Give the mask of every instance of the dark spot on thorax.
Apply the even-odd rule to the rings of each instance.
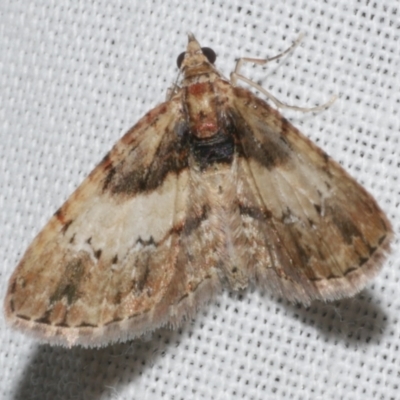
[[[199,166],[200,170],[203,170],[216,163],[225,163],[229,164],[232,163],[235,150],[235,143],[233,135],[228,130],[228,132],[222,129],[212,136],[207,138],[198,138],[194,135],[190,135],[190,145],[191,153],[196,164]]]

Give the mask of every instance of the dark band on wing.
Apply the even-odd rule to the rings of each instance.
[[[178,174],[183,170],[188,167],[188,160],[189,148],[187,135],[176,135],[175,131],[165,133],[150,164],[138,167],[136,162],[131,165],[126,165],[125,160],[110,169],[103,183],[103,191],[109,191],[113,194],[132,195],[139,193],[148,192],[154,190],[162,185],[167,175],[171,173]]]
[[[290,160],[292,150],[291,149],[289,144],[282,136],[282,131],[273,130],[269,125],[263,124],[265,125],[258,124],[257,129],[262,135],[262,141],[259,141],[260,134],[256,135],[253,131],[253,129],[236,110],[231,109],[229,112],[231,120],[234,125],[236,134],[240,142],[241,146],[238,146],[239,154],[240,155],[247,158],[254,158],[259,163],[270,170],[285,164]],[[290,124],[286,120],[282,122],[281,129],[289,129],[289,125],[285,128],[285,124]],[[242,154],[239,153],[241,149]]]

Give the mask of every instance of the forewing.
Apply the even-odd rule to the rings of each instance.
[[[183,133],[185,129],[180,97],[176,97],[170,101],[159,106],[150,112],[119,141],[112,150],[56,213],[31,244],[11,278],[5,303],[6,316],[12,324],[49,342],[68,345],[79,344],[93,346],[134,337],[167,323],[177,323],[195,308],[200,297],[206,297],[208,280],[202,278],[208,274],[204,269],[192,270],[189,277],[185,267],[185,254],[181,254],[180,233],[187,228],[188,174],[188,150]]]
[[[353,295],[363,288],[368,280],[378,272],[392,235],[392,230],[389,222],[373,198],[335,162],[303,135],[277,112],[246,89],[234,88],[229,112],[240,142],[240,182],[238,193],[241,214],[252,256],[250,263],[256,278],[259,282],[291,300],[308,304],[312,299],[331,300]]]

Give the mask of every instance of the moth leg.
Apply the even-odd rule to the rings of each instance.
[[[236,79],[232,77],[233,74],[237,79],[237,75],[240,75],[240,69],[241,69],[244,62],[249,62],[261,65],[263,65],[275,60],[281,58],[290,52],[296,47],[299,45],[305,34],[301,33],[294,43],[287,49],[281,53],[271,58],[264,59],[246,58],[248,57],[239,58],[236,65],[234,72],[231,74],[231,80],[232,84],[236,85]]]
[[[304,35],[300,34],[296,41],[286,50],[278,55],[271,58],[266,59],[244,58],[240,58],[237,62],[235,69],[231,74],[230,77],[232,85],[236,86],[238,80],[242,80],[262,93],[268,97],[272,101],[273,101],[278,108],[286,108],[293,109],[298,111],[307,112],[313,112],[322,110],[328,108],[336,100],[337,96],[335,95],[327,102],[321,105],[309,108],[300,107],[286,104],[279,100],[269,92],[255,82],[249,79],[244,76],[239,72],[244,62],[249,62],[261,65],[267,64],[267,63],[282,57],[292,50],[298,46]]]
[[[181,71],[180,71],[175,81],[167,90],[166,97],[165,101],[169,101],[174,95],[178,93],[181,88],[178,83],[179,79],[181,75]]]
[[[181,88],[179,85],[175,84],[172,85],[172,86],[167,89],[167,91],[165,101],[169,101],[174,95],[178,93]]]

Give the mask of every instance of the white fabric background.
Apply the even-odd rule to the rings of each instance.
[[[124,132],[146,112],[165,99],[166,92],[177,76],[176,57],[185,49],[188,31],[193,31],[202,45],[214,48],[218,55],[217,65],[227,77],[239,56],[268,57],[286,49],[301,31],[306,35],[301,46],[291,55],[266,67],[247,65],[243,74],[263,85],[283,102],[309,107],[327,101],[333,93],[340,97],[328,110],[313,115],[283,109],[283,114],[338,161],[374,195],[393,223],[395,231],[399,232],[400,104],[399,10],[396,2],[364,2],[344,0],[264,1],[185,1],[97,1],[1,0],[0,5],[0,213],[1,298],[5,293],[8,279],[27,246],[49,218]],[[400,331],[399,327],[400,293],[399,245],[397,237],[382,273],[356,298],[325,304],[316,302],[308,309],[293,305],[256,289],[240,294],[225,292],[178,330],[160,329],[146,339],[99,349],[67,349],[41,345],[29,338],[8,328],[0,315],[0,399],[24,400],[29,399],[177,399],[398,399],[400,382]]]

